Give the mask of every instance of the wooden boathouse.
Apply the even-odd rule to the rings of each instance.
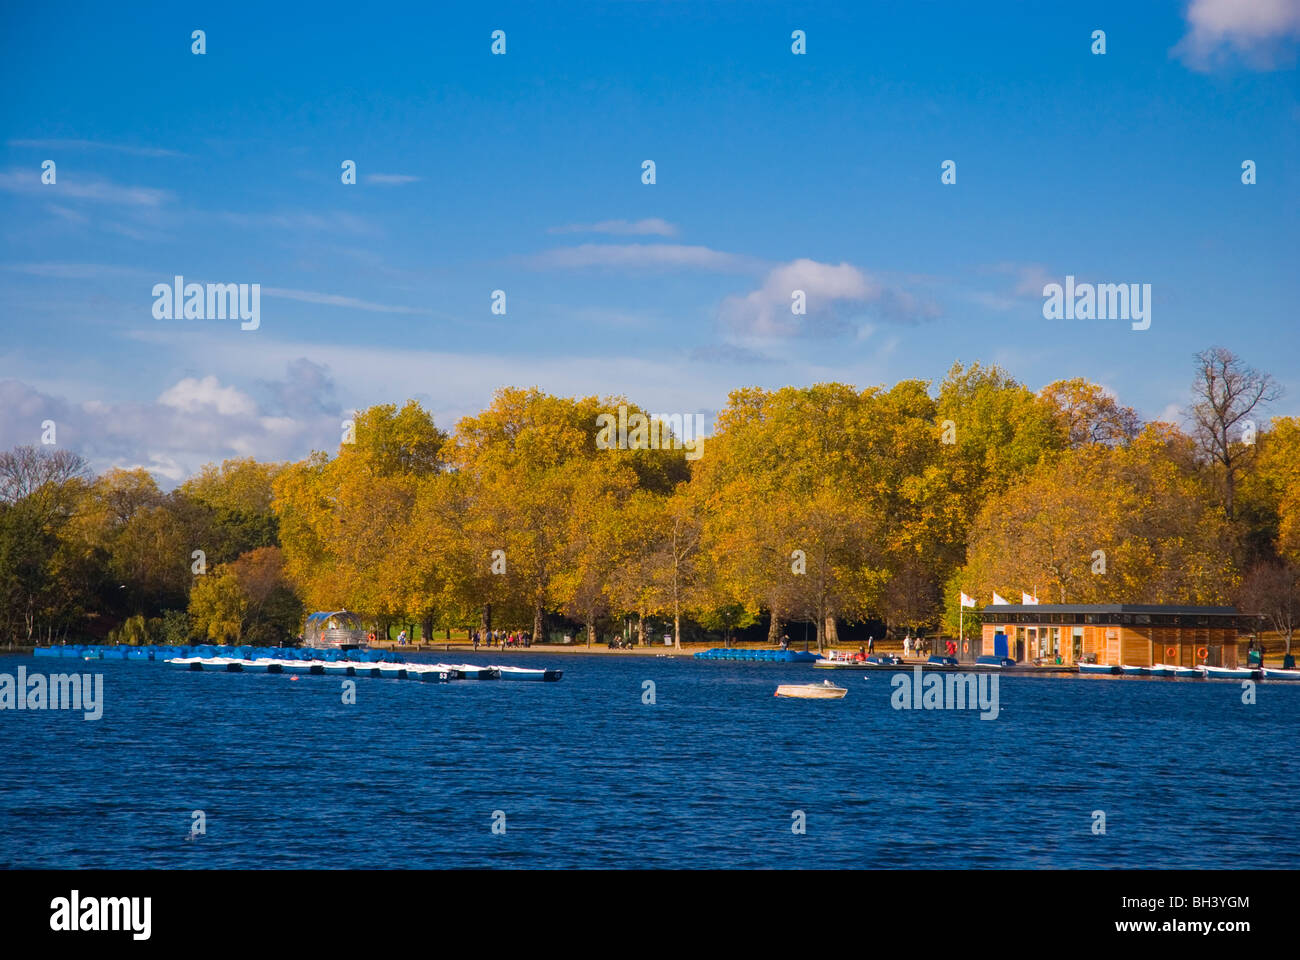
[[[1159,663],[1192,667],[1202,665],[1237,667],[1242,634],[1254,632],[1255,619],[1239,613],[1235,607],[1107,604],[1063,605],[1037,604],[989,605],[982,609],[982,654],[1014,658],[1020,662],[1071,665],[1086,661],[1113,665],[1150,666]]]

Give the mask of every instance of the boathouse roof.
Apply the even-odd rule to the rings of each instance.
[[[1230,606],[1148,605],[1120,604],[991,604],[982,608],[981,612],[996,613],[1048,613],[1117,614],[1145,614],[1219,616],[1237,616],[1239,612],[1236,607]]]

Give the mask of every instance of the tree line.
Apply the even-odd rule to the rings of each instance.
[[[505,624],[543,638],[560,617],[593,637],[631,623],[643,642],[648,623],[670,623],[672,634],[763,629],[775,640],[794,624],[807,624],[821,647],[849,624],[878,623],[889,629],[957,631],[959,591],[981,599],[1032,591],[1044,602],[1238,603],[1290,639],[1300,604],[1300,418],[1264,418],[1277,383],[1223,348],[1199,353],[1185,425],[1147,422],[1101,387],[1084,379],[1061,380],[1035,392],[994,366],[955,364],[937,387],[922,379],[866,389],[838,383],[732,391],[697,459],[672,446],[596,443],[604,422],[620,407],[648,416],[626,397],[559,398],[534,389],[502,388],[488,408],[444,432],[414,400],[361,410],[337,451],[283,464],[240,459],[210,465],[168,493],[144,470],[113,469],[92,477],[81,457],[65,451],[23,447],[0,455],[0,636],[34,643],[105,636],[126,642],[274,642],[295,636],[307,610],[354,609],[385,633],[389,624],[419,624],[421,633]],[[978,628],[978,615],[966,612],[967,633]]]

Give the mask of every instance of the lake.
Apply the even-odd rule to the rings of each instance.
[[[978,710],[894,710],[889,672],[833,674],[849,695],[838,702],[775,699],[776,685],[821,680],[828,674],[803,665],[534,653],[509,655],[508,664],[562,667],[561,683],[454,682],[449,685],[357,677],[355,705],[342,703],[340,677],[186,672],[158,663],[0,657],[0,673],[102,672],[105,713],[95,722],[68,711],[0,711],[0,868],[398,868],[497,867],[705,868],[1296,867],[1299,684],[1259,683],[1256,704],[1243,705],[1241,683],[1098,677],[1000,677],[998,718],[981,721]],[[189,838],[195,810],[204,811],[207,834]],[[645,680],[654,681],[655,704],[642,703]],[[1104,811],[1105,834],[1094,833],[1094,811]],[[805,833],[793,832],[801,810]]]

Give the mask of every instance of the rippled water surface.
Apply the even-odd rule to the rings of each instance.
[[[154,663],[0,657],[0,673],[85,670],[104,673],[105,716],[89,723],[78,713],[0,711],[0,867],[631,867],[1294,867],[1300,864],[1297,819],[1299,684],[1261,683],[1255,705],[1243,705],[1240,683],[1096,677],[1001,677],[999,718],[982,722],[976,712],[893,710],[889,673],[834,675],[850,692],[841,702],[774,699],[777,683],[820,680],[827,674],[806,666],[535,653],[508,662],[565,669],[558,684],[465,681],[446,685],[357,677],[355,705],[343,704],[339,677],[190,673]],[[207,836],[187,840],[193,810],[207,814]],[[806,835],[792,833],[793,811],[805,812]],[[1106,835],[1091,832],[1095,810],[1106,813]],[[656,704],[643,704],[644,680],[655,681]],[[505,812],[505,834],[492,833],[493,811]]]

